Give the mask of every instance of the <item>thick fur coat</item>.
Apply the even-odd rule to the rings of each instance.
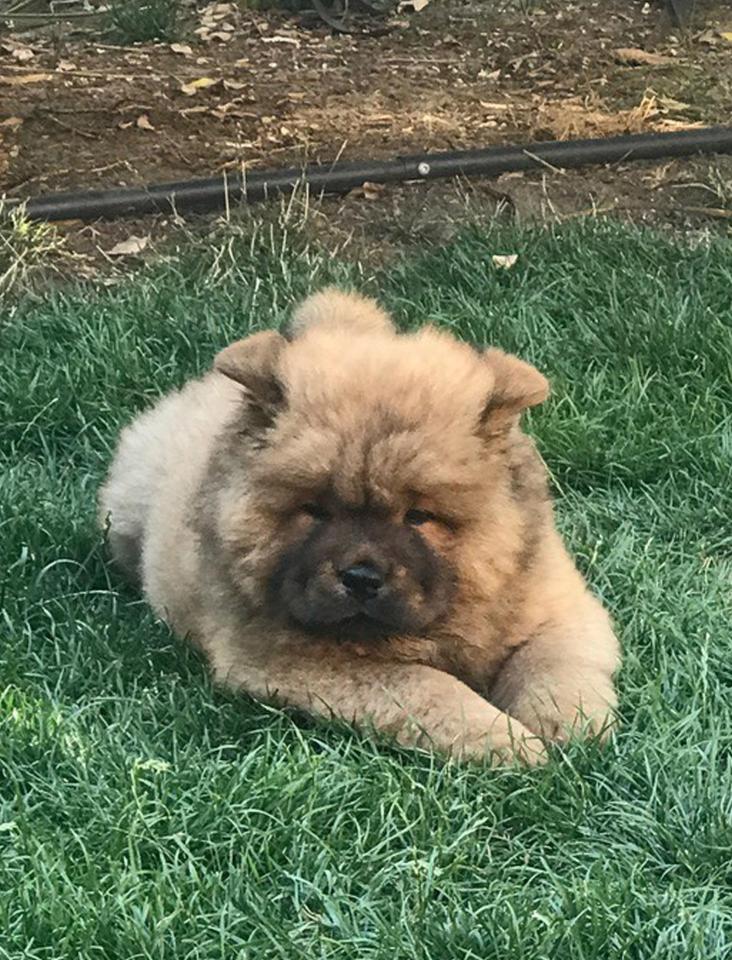
[[[287,333],[259,332],[222,350],[208,374],[165,397],[124,430],[99,503],[114,560],[138,581],[157,614],[203,649],[218,681],[261,698],[387,732],[402,743],[433,748],[459,757],[536,762],[543,758],[545,741],[583,732],[606,732],[612,721],[619,650],[608,616],[588,590],[555,529],[544,465],[519,423],[522,410],[544,400],[549,384],[535,368],[496,349],[480,352],[431,327],[400,336],[375,302],[331,289],[315,294],[296,310]]]

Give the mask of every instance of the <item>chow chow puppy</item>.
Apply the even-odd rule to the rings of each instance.
[[[548,382],[534,367],[497,349],[477,350],[432,327],[401,336],[376,302],[329,288],[312,296],[295,311],[287,333],[258,332],[222,350],[207,375],[166,396],[124,430],[99,504],[114,560],[140,583],[155,612],[204,651],[217,681],[260,698],[386,732],[404,745],[427,746],[457,757],[538,762],[544,757],[545,742],[583,731],[606,732],[616,699],[612,680],[620,652],[608,617],[577,571],[554,526],[545,467],[519,424],[521,412],[546,398]]]

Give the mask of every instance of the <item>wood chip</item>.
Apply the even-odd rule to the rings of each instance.
[[[109,256],[127,256],[139,254],[146,248],[150,240],[150,236],[138,237],[133,235],[126,240],[117,244],[107,252]]]
[[[516,263],[518,259],[518,254],[509,254],[507,255],[492,255],[491,260],[494,266],[498,269],[511,269]]]
[[[11,86],[18,86],[46,82],[53,79],[53,75],[48,73],[36,73],[14,76],[0,76],[0,84]]]
[[[386,192],[386,186],[382,184],[366,181],[363,184],[352,189],[348,194],[349,197],[360,198],[372,201],[380,198]]]
[[[655,66],[666,65],[679,62],[675,58],[664,55],[646,51],[639,48],[618,48],[614,50],[614,57],[619,63],[633,66],[648,65]]]
[[[222,84],[221,78],[200,77],[184,84],[180,88],[183,93],[188,96],[194,96],[198,91],[210,89]]]
[[[300,47],[300,41],[296,38],[287,36],[278,35],[270,37],[262,37],[261,39],[263,43],[280,43],[291,44]]]

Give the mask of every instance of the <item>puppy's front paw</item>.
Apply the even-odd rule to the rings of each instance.
[[[540,737],[517,720],[506,716],[493,724],[488,732],[483,731],[477,736],[467,736],[453,746],[453,755],[462,759],[488,763],[493,766],[507,766],[512,765],[535,766],[545,763],[548,757],[546,748]]]
[[[538,693],[526,693],[511,709],[511,714],[521,720],[524,725],[547,741],[565,742],[573,738],[598,738],[602,743],[608,739],[617,723],[614,711],[614,696],[603,698],[593,692],[569,697],[565,695],[542,691]]]

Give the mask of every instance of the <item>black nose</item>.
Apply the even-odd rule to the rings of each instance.
[[[341,574],[341,581],[351,595],[357,599],[363,601],[374,598],[384,583],[381,573],[373,566],[365,563],[355,565],[344,570]]]

